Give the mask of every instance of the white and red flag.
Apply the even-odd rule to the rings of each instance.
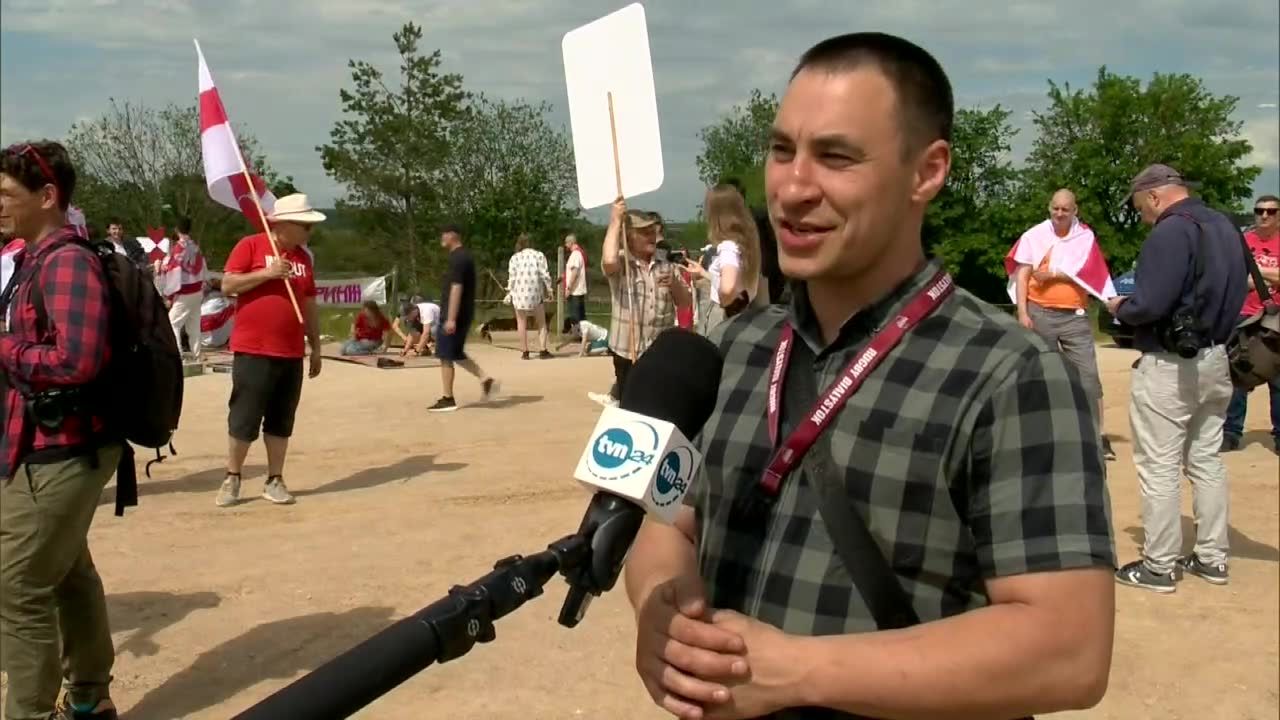
[[[203,162],[207,186],[212,199],[225,206],[240,210],[259,232],[265,231],[259,209],[252,198],[256,194],[263,214],[271,215],[275,199],[263,180],[248,167],[233,131],[223,104],[197,40],[195,42],[198,57],[199,115]],[[253,191],[246,177],[246,167],[252,180]]]
[[[1008,292],[1012,301],[1017,302],[1015,274],[1019,265],[1029,265],[1033,270],[1039,268],[1046,255],[1050,253],[1049,270],[1064,273],[1092,296],[1104,302],[1117,295],[1109,270],[1093,231],[1084,223],[1075,219],[1065,239],[1058,237],[1053,227],[1052,220],[1047,219],[1024,233],[1006,255],[1005,268],[1009,277]]]

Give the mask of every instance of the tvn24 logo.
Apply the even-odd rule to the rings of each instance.
[[[596,436],[592,441],[588,471],[596,478],[605,482],[620,482],[650,472],[661,449],[661,436],[654,426],[642,421],[632,421],[617,427],[608,428]],[[651,493],[651,501],[662,508],[680,501],[689,486],[696,459],[688,448],[676,447],[664,455],[658,465]]]
[[[659,433],[651,424],[635,420],[622,426],[606,429],[593,440],[590,467],[592,474],[602,480],[616,481],[628,478],[648,468],[654,461],[658,451]]]

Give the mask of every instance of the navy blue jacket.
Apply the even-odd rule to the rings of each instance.
[[[1203,273],[1199,283],[1203,302],[1198,313],[1202,326],[1209,329],[1212,344],[1223,344],[1237,323],[1247,290],[1247,272],[1239,232],[1227,216],[1207,206],[1197,198],[1187,198],[1172,205],[1161,214],[1142,246],[1135,271],[1135,292],[1117,309],[1116,318],[1135,328],[1134,347],[1143,352],[1168,352],[1159,341],[1158,327],[1167,322],[1180,307],[1192,307],[1195,297],[1194,278],[1196,253],[1203,252]],[[1197,224],[1177,213],[1186,213],[1197,219],[1205,232],[1202,240]]]

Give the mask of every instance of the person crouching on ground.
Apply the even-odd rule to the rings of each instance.
[[[341,349],[341,354],[345,356],[373,355],[382,348],[391,325],[375,300],[364,301],[361,311],[356,315],[351,328],[351,339],[346,342]]]
[[[278,199],[267,219],[281,255],[277,256],[265,232],[240,239],[228,258],[222,283],[224,292],[237,295],[236,315],[231,340],[233,360],[228,422],[230,445],[226,477],[215,499],[220,508],[240,502],[241,473],[250,445],[262,434],[268,460],[268,476],[262,497],[278,505],[295,502],[284,483],[283,470],[302,387],[303,359],[308,341],[311,347],[309,377],[319,376],[322,364],[315,296],[316,286],[310,254],[303,248],[313,225],[325,220],[325,215],[312,209],[305,194],[293,194]],[[305,321],[299,324],[284,282],[290,283]]]

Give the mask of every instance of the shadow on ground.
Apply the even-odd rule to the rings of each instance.
[[[431,473],[457,471],[466,467],[466,463],[436,463],[433,455],[420,455],[405,458],[393,464],[381,467],[360,470],[346,477],[315,488],[291,490],[295,496],[307,496],[366,489],[393,482],[403,482],[415,476]]]
[[[1229,526],[1229,542],[1228,559],[1239,558],[1273,562],[1280,562],[1280,549],[1253,539],[1233,526]],[[1184,549],[1183,554],[1189,553],[1194,545],[1196,534],[1194,519],[1183,515],[1181,522]],[[1125,531],[1140,550],[1144,539],[1144,531],[1142,527],[1127,527]]]
[[[298,672],[309,671],[366,639],[390,624],[394,610],[385,606],[353,609],[342,613],[324,612],[257,625],[239,636],[203,652],[186,668],[177,672],[121,714],[123,720],[156,720],[160,718],[183,718],[224,702],[264,680],[292,680]]]
[[[214,592],[198,592],[181,594],[164,592],[143,591],[107,595],[106,600],[112,633],[131,632],[127,639],[117,644],[116,654],[129,653],[136,657],[156,655],[160,648],[153,638],[158,632],[178,623],[197,610],[214,608],[220,604],[222,598]]]

